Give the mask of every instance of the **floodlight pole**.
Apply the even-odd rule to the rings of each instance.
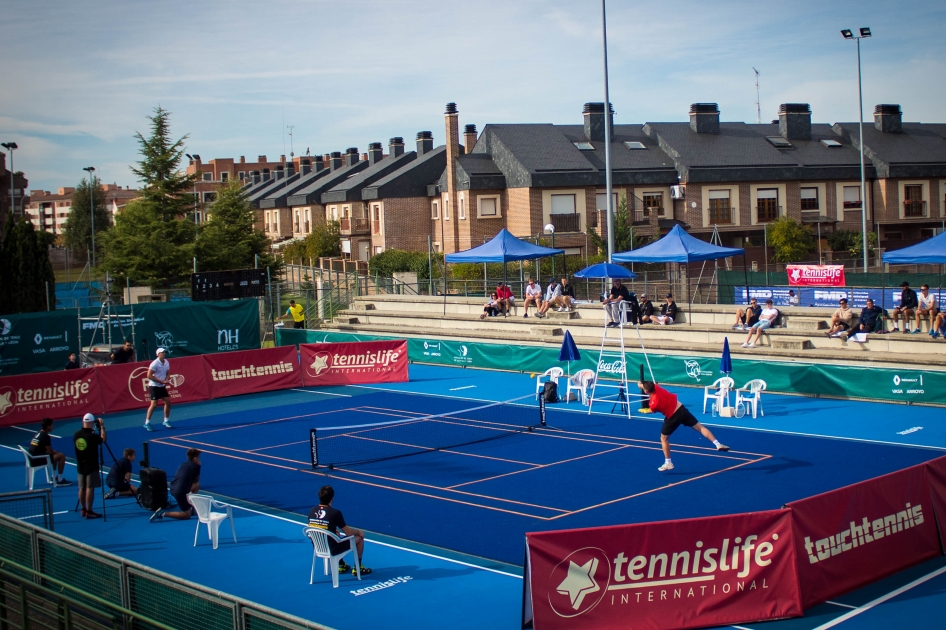
[[[612,185],[611,150],[610,107],[608,75],[607,44],[606,9],[606,0],[602,0],[602,25],[604,81],[604,130],[606,185],[607,231],[607,262],[611,264],[614,248],[614,215]]]
[[[14,157],[14,150],[18,148],[18,145],[14,142],[8,142],[0,145],[8,150],[10,154],[10,214],[15,218],[15,180]],[[4,226],[0,225],[0,234],[2,234],[2,230]]]
[[[853,31],[845,29],[840,32],[845,39],[852,39],[856,40],[858,76],[859,110],[859,134],[861,193],[860,198],[862,217],[862,257],[865,274],[868,269],[868,241],[866,216],[867,210],[865,164],[863,132],[863,112],[862,79],[860,47],[860,40],[871,36],[870,28],[862,27],[859,32],[860,36],[854,36]]]
[[[94,196],[93,173],[96,169],[92,166],[83,168],[84,171],[88,172],[89,176],[90,203],[91,207],[91,227],[92,267],[96,267],[95,256],[95,247],[94,224],[94,207],[95,209]]]

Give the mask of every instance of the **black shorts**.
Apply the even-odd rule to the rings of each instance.
[[[696,418],[689,412],[685,406],[681,406],[676,412],[669,417],[665,419],[661,429],[661,434],[668,436],[672,434],[680,425],[692,427],[699,423]]]
[[[37,457],[30,454],[30,467],[37,467],[46,465],[48,463],[52,463],[52,456],[43,456]]]
[[[122,479],[114,484],[108,482],[108,479],[105,484],[112,488],[118,492],[122,492],[131,490],[131,485],[126,479]]]
[[[844,331],[849,329],[850,327],[849,325],[843,322],[837,322],[836,327],[837,325],[838,329]]]
[[[180,512],[185,512],[193,509],[187,498],[187,492],[173,493],[172,491],[171,495],[175,500],[177,504]]]
[[[152,401],[169,398],[169,395],[165,386],[149,386],[149,396]]]
[[[304,320],[302,321],[298,321],[294,322],[294,328],[297,329],[304,329],[305,327],[305,322]]]

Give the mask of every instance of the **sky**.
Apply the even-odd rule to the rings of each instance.
[[[297,0],[263,1],[0,0],[0,142],[17,142],[14,167],[25,172],[31,190],[75,186],[91,165],[104,182],[138,187],[129,166],[139,159],[135,132],[149,133],[148,117],[158,105],[170,111],[174,138],[186,136],[186,151],[209,158],[269,156],[340,151],[402,136],[410,149],[418,131],[432,130],[436,144],[443,144],[445,103],[457,102],[460,124],[514,123],[581,124],[583,103],[604,100],[601,0]],[[856,44],[843,39],[839,29],[869,26],[874,36],[861,43],[865,116],[870,121],[875,103],[900,103],[905,121],[946,122],[946,2],[929,0],[900,3],[872,0],[767,1],[611,0],[607,3],[609,82],[616,124],[686,121],[691,102],[718,102],[722,121],[756,122],[755,66],[760,72],[761,120],[775,120],[780,102],[810,102],[815,123],[858,120]]]

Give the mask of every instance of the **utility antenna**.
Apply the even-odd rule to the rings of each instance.
[[[288,130],[289,129],[288,133],[290,141],[290,158],[294,158],[293,141],[293,133],[294,125],[287,125]]]
[[[761,112],[760,101],[759,78],[759,71],[753,67],[753,70],[755,74],[756,80],[755,87],[756,85],[757,97],[756,103],[757,109],[757,124],[761,124]]]

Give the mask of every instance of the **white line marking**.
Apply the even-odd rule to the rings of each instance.
[[[18,520],[24,520],[28,519],[41,518],[45,516],[45,514],[38,514],[36,515],[32,515],[28,516],[18,517],[17,516]],[[65,511],[54,512],[53,515],[59,515],[68,513],[68,510],[63,510]]]
[[[857,609],[857,607],[852,605],[845,604],[838,602],[828,600],[825,603],[829,604],[850,609]]]
[[[468,385],[470,386],[466,386],[454,388],[450,388],[449,391],[456,391],[474,388],[478,387],[475,385]]]
[[[522,577],[514,574],[473,564],[432,554],[366,538],[366,542],[380,545],[407,552],[461,565],[515,578],[522,579]],[[280,520],[304,527],[307,525],[304,521],[299,521],[276,515],[270,514],[249,508],[237,505],[232,505],[233,508]]]
[[[35,430],[17,426],[11,424],[10,428],[12,428],[32,433],[37,433],[38,429]],[[50,436],[58,439],[62,439],[62,437],[50,433]]]
[[[290,391],[296,391],[305,393],[320,394],[333,396],[344,397],[352,397],[352,395],[343,394],[320,391],[307,390],[294,388],[291,388]]]
[[[818,438],[860,442],[886,445],[910,447],[942,451],[946,450],[946,447],[941,447],[901,442],[895,442],[862,438],[834,436],[830,435],[768,429],[711,423],[701,423],[705,426],[710,426],[718,428],[726,428],[789,435]]]
[[[850,611],[833,620],[812,630],[826,630],[833,627],[899,595],[917,586],[946,572],[946,567],[942,567],[934,571],[862,606]]]

